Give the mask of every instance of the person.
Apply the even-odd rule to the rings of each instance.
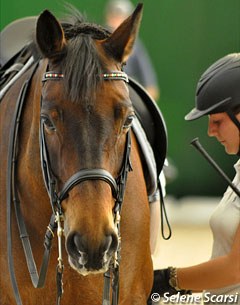
[[[158,293],[162,296],[187,293],[186,289],[195,292],[203,291],[202,301],[207,304],[240,304],[240,199],[238,194],[228,187],[221,200],[210,219],[210,224],[213,234],[212,256],[210,260],[194,266],[182,268],[170,268],[155,271],[155,281],[153,287],[152,293]],[[197,119],[208,114],[208,136],[216,138],[225,148],[226,153],[230,155],[240,155],[240,53],[234,53],[223,57],[208,68],[201,77],[198,83],[196,93],[196,106],[190,113],[185,116],[185,120],[189,121]],[[236,175],[232,183],[240,190],[240,160],[235,163]]]
[[[156,101],[158,100],[160,95],[160,91],[157,80],[157,77],[147,50],[141,40],[138,38],[135,43],[134,47],[133,52],[130,56],[124,68],[124,70],[129,76],[133,78],[141,84],[146,90],[152,98]],[[106,3],[105,10],[105,22],[107,27],[111,30],[115,29],[131,14],[134,8],[133,4],[128,0],[110,0]]]

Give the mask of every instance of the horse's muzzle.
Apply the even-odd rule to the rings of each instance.
[[[115,232],[113,231],[102,237],[100,241],[94,241],[85,235],[81,235],[77,232],[73,232],[68,235],[66,242],[66,249],[69,255],[69,262],[71,266],[81,274],[85,275],[97,273],[103,273],[107,271],[113,254],[117,249],[118,245],[118,238]]]

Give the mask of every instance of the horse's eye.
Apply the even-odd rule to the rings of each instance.
[[[52,122],[48,117],[44,116],[42,118],[44,126],[49,130],[52,131],[56,131],[56,128]]]
[[[131,127],[133,120],[135,116],[133,115],[129,115],[125,121],[124,125],[123,126],[124,129],[126,129],[130,127]]]

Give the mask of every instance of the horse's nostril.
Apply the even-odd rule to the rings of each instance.
[[[100,248],[100,253],[103,253],[108,252],[111,247],[112,241],[112,237],[113,236],[110,235],[106,236],[103,240],[102,244]]]
[[[67,239],[66,244],[66,248],[70,257],[71,261],[75,263],[75,265],[82,266],[88,269],[97,270],[101,269],[104,265],[108,263],[111,258],[112,253],[117,250],[118,242],[118,238],[115,232],[111,230],[107,235],[103,235],[101,239],[97,240],[89,238],[86,235],[82,235],[76,232],[70,233]]]
[[[76,233],[73,237],[73,242],[75,247],[78,252],[85,252],[87,247],[85,240],[81,235]]]
[[[79,257],[80,256],[80,252],[85,252],[84,248],[85,249],[86,248],[84,244],[84,240],[80,234],[76,233],[72,233],[72,234],[68,236],[66,244],[67,252],[68,250],[69,255],[74,257],[75,258]]]

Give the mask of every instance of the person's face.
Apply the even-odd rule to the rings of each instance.
[[[210,114],[209,116],[208,129],[208,135],[211,137],[216,137],[217,140],[225,147],[225,151],[229,154],[237,154],[239,150],[239,131],[237,127],[230,118],[227,114],[228,113],[223,112],[223,113]],[[240,119],[240,113],[236,116],[239,121]]]

